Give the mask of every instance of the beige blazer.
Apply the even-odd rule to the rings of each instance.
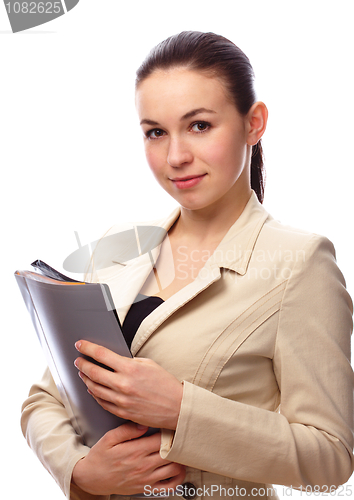
[[[267,489],[272,483],[295,487],[329,490],[349,480],[353,469],[353,374],[350,363],[350,337],[352,329],[352,302],[346,290],[343,277],[335,262],[333,245],[326,238],[281,225],[269,215],[253,193],[245,209],[193,282],[163,303],[142,322],[132,344],[132,354],[153,359],[185,383],[177,431],[162,431],[161,455],[167,459],[188,465],[186,481],[194,486],[198,498],[207,497],[213,491],[213,498],[236,497],[250,495],[254,498],[272,498],[272,492]],[[51,376],[47,371],[42,381],[32,387],[29,397],[23,406],[22,428],[29,444],[69,498],[71,472],[76,462],[88,452],[71,426]],[[158,256],[159,248],[132,260],[121,262],[104,246],[98,245],[91,270],[93,280],[108,283],[122,322]],[[180,214],[178,209],[168,219],[156,223],[167,230]],[[76,490],[70,498],[88,499],[93,497]],[[109,234],[121,231],[121,227],[113,227]]]

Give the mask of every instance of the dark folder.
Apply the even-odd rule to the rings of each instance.
[[[125,341],[108,285],[102,284],[78,282],[67,277],[40,261],[31,264],[41,272],[16,271],[15,276],[46,357],[47,362],[73,426],[86,445],[92,446],[109,430],[120,425],[126,421],[103,409],[87,391],[85,385],[79,377],[73,361],[80,355],[74,346],[75,342],[81,339],[92,341],[124,356],[131,357],[130,351]]]

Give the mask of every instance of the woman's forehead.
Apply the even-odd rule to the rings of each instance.
[[[227,100],[225,88],[221,80],[215,77],[207,76],[205,73],[184,68],[176,68],[167,70],[156,70],[152,74],[139,84],[136,93],[136,102],[138,113],[145,112],[152,112],[168,108],[178,107],[181,115],[188,112],[191,107],[196,108],[207,108],[224,106]]]

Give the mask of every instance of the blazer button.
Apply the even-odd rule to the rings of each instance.
[[[183,489],[183,495],[184,499],[189,500],[193,500],[197,495],[197,489],[194,484],[190,482],[187,482],[182,485]]]

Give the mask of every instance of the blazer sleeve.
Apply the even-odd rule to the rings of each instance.
[[[22,408],[21,425],[22,431],[29,445],[43,465],[54,478],[67,498],[74,500],[109,500],[107,496],[93,496],[81,490],[71,483],[72,470],[77,462],[89,452],[89,448],[84,445],[72,426],[49,369],[47,369],[40,383],[34,384],[31,388],[28,398],[23,404]]]
[[[248,481],[279,484],[296,488],[310,486],[316,491],[337,487],[348,480],[353,470],[353,373],[350,362],[350,339],[352,328],[352,302],[345,288],[344,279],[335,262],[334,250],[330,241],[325,238],[313,235],[305,248],[306,262],[295,262],[283,296],[274,348],[273,367],[280,391],[281,402],[279,411],[275,412],[223,398],[191,383],[184,382],[184,391],[177,429],[174,434],[170,431],[164,431],[160,453],[164,458],[203,470]]]

